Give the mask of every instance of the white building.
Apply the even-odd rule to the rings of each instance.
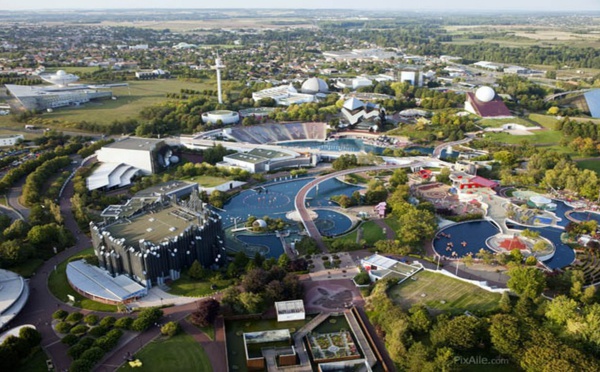
[[[227,110],[217,110],[213,111],[202,113],[202,121],[205,123],[212,123],[214,124],[220,121],[225,125],[234,124],[240,121],[240,116],[238,112]]]
[[[340,89],[344,89],[346,88],[350,89],[355,90],[361,87],[370,86],[373,84],[372,80],[368,79],[368,78],[360,76],[352,79],[338,79],[335,84],[336,87]]]
[[[299,320],[304,320],[306,315],[305,313],[305,309],[303,304],[303,300],[293,300],[289,301],[283,301],[275,302],[275,306],[277,314],[277,321],[279,322]]]
[[[417,71],[403,71],[401,72],[400,81],[403,82],[409,82],[411,85],[416,86],[422,86],[423,84],[423,74]]]
[[[259,102],[261,99],[268,98],[273,98],[278,105],[288,106],[294,104],[298,104],[307,103],[315,101],[315,96],[311,94],[298,93],[298,91],[290,84],[266,89],[253,93],[252,97],[255,102]]]
[[[0,147],[9,146],[13,146],[20,142],[20,141],[24,141],[24,136],[20,134],[15,134],[17,135],[4,135],[0,136]]]

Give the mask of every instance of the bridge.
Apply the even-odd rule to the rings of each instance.
[[[341,176],[354,173],[373,171],[390,170],[409,167],[414,168],[426,166],[439,167],[451,167],[451,164],[436,159],[424,157],[409,157],[407,158],[402,158],[402,163],[363,167],[348,169],[328,174],[317,178],[308,183],[299,190],[295,198],[295,208],[308,235],[314,239],[319,247],[323,252],[327,252],[327,248],[324,242],[321,234],[312,218],[306,205],[306,196],[312,189],[321,183],[330,179]]]
[[[549,95],[544,98],[544,102],[548,102],[556,99],[557,98],[571,94],[580,93],[584,93],[592,90],[594,89],[580,89],[582,90],[570,91],[562,92],[554,94]]]
[[[470,142],[473,138],[472,137],[468,137],[461,140],[451,142],[447,142],[439,145],[435,147],[432,156],[436,158],[440,158],[442,150],[450,146],[454,146]]]

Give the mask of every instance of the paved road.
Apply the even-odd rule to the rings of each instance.
[[[29,216],[29,209],[24,206],[20,204],[19,198],[22,193],[22,188],[25,183],[26,177],[24,177],[15,184],[8,190],[6,195],[8,204],[22,219],[27,219]]]
[[[451,142],[447,142],[439,145],[435,147],[432,156],[436,158],[438,158],[441,156],[441,152],[446,148],[449,146],[454,146],[470,142],[470,141],[474,138],[468,137],[461,140]]]

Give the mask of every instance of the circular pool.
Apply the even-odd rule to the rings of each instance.
[[[257,252],[267,257],[277,258],[284,253],[284,250],[280,239],[273,234],[258,234],[254,235],[244,234],[239,234],[235,237],[245,244],[244,250],[246,254],[252,256]]]
[[[317,227],[323,236],[334,236],[339,235],[349,230],[352,226],[352,222],[350,218],[345,215],[341,213],[330,210],[320,209],[314,209],[318,216],[315,222]]]
[[[486,240],[490,237],[499,233],[498,227],[490,221],[484,220],[479,220],[475,221],[469,221],[456,224],[449,226],[438,231],[434,238],[433,245],[436,252],[440,255],[449,258],[462,257],[470,253],[474,255],[482,249],[493,252],[486,244]]]

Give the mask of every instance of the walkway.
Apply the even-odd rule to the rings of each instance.
[[[441,156],[441,152],[446,148],[450,146],[454,146],[470,142],[473,138],[469,137],[468,137],[461,140],[450,142],[446,142],[435,147],[432,156],[436,158],[438,158]]]
[[[386,231],[386,239],[389,240],[393,240],[396,238],[396,234],[394,230],[386,223],[384,219],[373,219],[375,220],[371,220]]]

